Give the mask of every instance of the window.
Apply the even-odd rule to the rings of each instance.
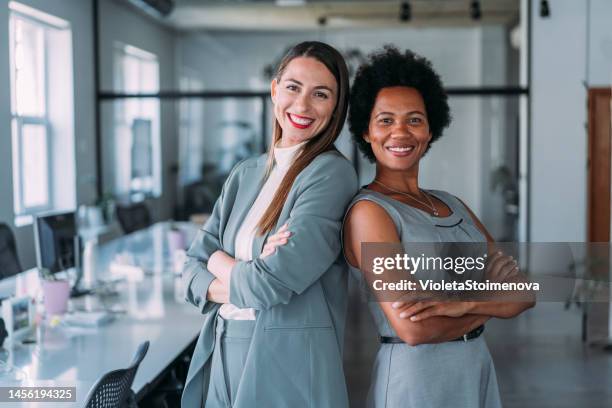
[[[193,182],[201,180],[202,175],[202,167],[204,159],[203,116],[205,103],[203,99],[188,98],[179,100],[179,142],[180,162],[179,175],[181,185],[187,185]],[[198,76],[197,71],[184,66],[179,84],[181,91],[201,91],[204,87],[203,81]]]
[[[114,193],[118,195],[127,195],[136,198],[151,196],[159,197],[162,191],[161,180],[160,123],[160,107],[159,100],[154,98],[128,98],[115,104],[115,117],[114,148],[115,168]],[[118,44],[116,48],[115,67],[116,86],[121,92],[132,93],[157,93],[159,89],[159,63],[155,55],[130,45]]]
[[[65,180],[74,180],[74,159],[72,119],[71,36],[69,24],[63,20],[15,2],[10,2],[9,32],[12,148],[14,207],[17,225],[29,224],[32,215],[44,211],[75,208],[75,182],[65,184]],[[63,183],[55,182],[57,174],[62,174]],[[58,86],[64,88],[57,93]]]

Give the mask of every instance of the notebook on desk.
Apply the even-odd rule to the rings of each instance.
[[[102,311],[97,312],[76,312],[65,315],[63,319],[64,324],[71,326],[84,327],[99,327],[106,324],[110,322],[114,319],[114,315],[108,312]]]

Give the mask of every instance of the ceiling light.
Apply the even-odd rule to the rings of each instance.
[[[550,11],[549,4],[547,0],[541,0],[540,3],[540,15],[542,18],[546,18],[550,17]]]
[[[411,7],[408,1],[405,1],[401,3],[400,7],[399,20],[403,22],[407,22],[411,20],[412,16],[411,11]]]
[[[473,20],[480,20],[482,16],[481,8],[480,6],[480,2],[476,0],[475,0],[471,2],[470,7],[470,15]]]

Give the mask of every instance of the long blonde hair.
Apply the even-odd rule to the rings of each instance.
[[[289,50],[280,63],[275,76],[276,81],[279,82],[284,71],[289,63],[297,57],[308,57],[313,58],[325,65],[335,78],[337,83],[338,94],[335,108],[329,123],[321,132],[306,143],[297,157],[286,173],[271,202],[259,221],[257,227],[260,235],[270,232],[276,225],[289,192],[296,178],[305,167],[309,164],[320,154],[326,151],[334,149],[333,144],[341,132],[347,114],[349,90],[349,76],[347,67],[343,57],[336,49],[325,43],[314,41],[309,41],[298,44]],[[274,165],[273,148],[282,137],[282,129],[278,121],[274,117],[272,142],[268,154],[266,178]]]

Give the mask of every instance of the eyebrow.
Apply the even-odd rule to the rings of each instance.
[[[418,110],[415,110],[408,112],[407,115],[416,114],[414,113],[419,114],[424,116],[426,115],[422,112]],[[395,115],[395,113],[391,112],[384,111],[376,114],[375,117],[386,114],[391,115]]]
[[[316,86],[315,89],[323,89],[327,90],[332,93],[333,93],[333,91],[330,87],[323,85],[318,85],[320,86]],[[293,82],[301,86],[303,86],[303,82],[302,84],[300,81],[290,78],[288,78],[285,80]]]

